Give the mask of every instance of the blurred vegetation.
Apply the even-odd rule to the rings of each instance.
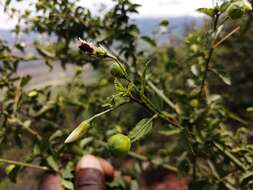
[[[11,16],[18,15],[19,21],[13,32],[17,36],[15,44],[8,44],[4,39],[0,40],[0,162],[0,189],[22,189],[22,186],[13,186],[6,182],[7,177],[13,182],[24,181],[28,179],[19,177],[32,171],[38,175],[37,170],[58,172],[66,189],[73,189],[73,171],[75,162],[84,154],[93,154],[112,160],[113,164],[121,169],[123,173],[108,184],[108,189],[129,189],[133,190],[141,188],[138,184],[144,172],[151,168],[163,168],[174,174],[186,179],[190,190],[212,189],[219,190],[252,189],[253,181],[253,151],[251,132],[253,104],[252,100],[251,51],[252,12],[248,0],[223,1],[211,8],[201,8],[197,10],[207,16],[205,25],[193,31],[182,39],[179,46],[172,46],[168,43],[160,46],[152,36],[142,36],[137,25],[130,21],[130,16],[137,14],[139,5],[126,0],[114,0],[114,6],[102,16],[94,16],[88,9],[79,6],[77,0],[39,0],[30,2],[29,10],[19,10],[14,7],[11,0],[7,0],[4,4],[5,11]],[[60,63],[63,68],[68,69],[67,65],[72,65],[75,69],[74,76],[60,85],[47,85],[39,88],[29,89],[29,83],[32,79],[31,75],[24,76],[17,73],[21,61],[30,64],[34,61],[42,59],[49,69],[54,69],[54,65]],[[117,133],[128,135],[132,143],[130,152],[124,157],[114,158],[106,142],[108,138]],[[33,32],[48,36],[48,40],[34,39],[33,46],[36,52],[32,52],[19,37],[23,32],[31,36]],[[88,82],[84,79],[87,64],[95,70],[92,82]],[[165,33],[169,26],[169,21],[161,19],[160,28]],[[73,142],[66,144],[64,142],[71,132]],[[124,180],[123,175],[131,176],[131,182]],[[111,72],[111,65],[116,65],[118,70]],[[86,134],[76,133],[76,127]],[[244,15],[233,14],[235,9]],[[146,42],[145,47],[138,44]],[[81,121],[89,121],[87,125]],[[78,41],[78,37],[84,40]]]

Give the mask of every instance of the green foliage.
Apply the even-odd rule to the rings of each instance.
[[[84,154],[93,154],[113,159],[108,152],[108,147],[119,154],[123,153],[132,158],[132,177],[137,180],[145,169],[143,162],[164,168],[189,180],[189,189],[252,189],[253,178],[252,173],[253,162],[252,155],[253,145],[248,141],[249,123],[239,116],[225,104],[233,95],[228,96],[212,86],[234,85],[234,76],[227,77],[226,61],[222,58],[230,55],[231,49],[224,49],[242,41],[250,39],[250,35],[234,40],[230,40],[238,30],[238,23],[234,22],[235,17],[231,12],[231,6],[240,3],[239,8],[243,15],[250,14],[251,6],[247,0],[218,2],[213,8],[201,8],[197,10],[209,16],[207,26],[197,29],[185,37],[185,43],[180,47],[172,47],[160,46],[151,36],[141,36],[138,28],[130,19],[129,15],[138,13],[137,9],[139,5],[126,0],[117,0],[112,8],[103,16],[93,16],[88,9],[78,6],[78,1],[63,0],[57,1],[38,0],[33,2],[36,10],[32,15],[30,10],[20,11],[20,22],[13,32],[17,35],[15,44],[11,45],[0,39],[0,155],[5,158],[0,160],[4,165],[6,174],[13,182],[24,167],[58,171],[65,189],[73,189],[73,174],[75,162]],[[39,87],[31,85],[33,79],[31,75],[24,76],[19,73],[20,64],[31,64],[42,60],[52,71],[58,62],[66,70],[71,66],[75,71],[70,80],[64,81],[59,85],[46,84]],[[121,175],[108,184],[109,189],[139,189],[138,181],[125,182]],[[18,37],[22,31],[30,36],[34,31],[41,35],[48,35],[48,41],[35,39],[30,48],[26,47]],[[83,77],[87,64],[96,71],[90,83]],[[16,162],[8,156],[9,150],[26,149]],[[11,1],[6,1],[5,10],[15,12],[19,11],[11,7]],[[148,48],[139,48],[140,39],[149,44]],[[243,65],[241,57],[235,59],[239,70]],[[168,20],[161,20],[160,25],[164,27],[169,25]],[[248,112],[252,112],[252,105],[247,105]],[[36,50],[36,54],[32,55],[31,47]],[[251,31],[248,26],[243,32]],[[86,42],[92,40],[97,43]],[[108,143],[104,142],[108,138]]]

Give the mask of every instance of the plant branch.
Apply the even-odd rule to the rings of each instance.
[[[27,163],[16,161],[4,159],[0,158],[0,164],[1,162],[3,163],[16,165],[20,166],[33,168],[35,169],[46,170],[44,171],[50,170],[45,166],[41,166]]]
[[[216,48],[227,39],[240,29],[240,26],[237,27],[229,33],[223,38],[214,45],[213,47]]]
[[[20,126],[25,130],[34,136],[38,138],[38,140],[41,140],[42,138],[37,131],[34,130],[27,126],[19,119],[13,116],[7,120],[9,120],[9,122],[18,124]]]
[[[174,110],[176,110],[176,108],[173,102],[167,97],[166,96],[163,92],[163,91],[159,89],[149,80],[148,79],[147,83],[154,91],[157,95],[161,98]]]
[[[136,153],[132,151],[131,151],[127,154],[133,158],[137,159],[141,161],[146,161],[152,164],[153,165],[163,167],[163,168],[168,170],[174,173],[177,173],[178,171],[179,170],[175,167],[171,165],[162,163],[159,163],[154,160],[150,159],[147,157],[143,155]],[[107,147],[107,143],[103,141],[99,140],[96,141],[101,145],[105,147]]]
[[[224,147],[223,147],[219,144],[215,142],[213,142],[214,146],[228,158],[239,168],[244,171],[247,171],[247,167],[242,164],[233,154],[226,150],[225,149]]]
[[[204,88],[206,79],[207,78],[207,74],[209,69],[209,65],[213,54],[214,52],[214,48],[213,44],[212,44],[210,49],[209,50],[205,65],[205,68],[203,78],[201,82],[200,90],[199,95],[199,99],[201,99],[202,92]],[[218,29],[217,28],[219,17],[219,15],[216,15],[214,22],[213,28],[213,32],[214,32]],[[211,40],[213,41],[212,43],[216,40],[215,39]]]

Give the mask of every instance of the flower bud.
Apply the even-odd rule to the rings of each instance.
[[[106,57],[107,55],[107,50],[102,46],[98,47],[96,47],[95,50],[95,56],[100,57]]]
[[[109,149],[114,156],[122,156],[126,154],[130,151],[131,146],[131,142],[129,138],[130,137],[125,136],[125,135],[118,133],[109,138],[108,143],[108,145]]]
[[[80,50],[91,55],[93,55],[93,56],[102,58],[107,57],[107,50],[102,46],[97,47],[93,44],[85,41],[80,38],[78,39],[81,41],[81,45],[79,47]]]
[[[125,66],[121,63],[117,62],[113,62],[110,69],[112,71],[110,71],[113,76],[117,78],[123,78],[125,76],[126,72]]]
[[[90,126],[90,121],[88,120],[83,121],[80,125],[79,123],[79,126],[77,128],[72,131],[72,132],[67,138],[64,143],[70,143],[75,141],[78,140],[83,137],[88,130]]]

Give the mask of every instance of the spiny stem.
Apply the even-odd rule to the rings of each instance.
[[[0,164],[1,162],[3,163],[16,165],[20,166],[33,168],[35,169],[46,170],[44,171],[49,170],[46,166],[41,166],[27,163],[16,161],[4,159],[0,158]]]

